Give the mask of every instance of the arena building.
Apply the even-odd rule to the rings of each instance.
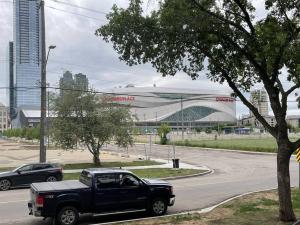
[[[197,90],[189,89],[170,88],[158,87],[134,87],[133,85],[129,85],[125,88],[117,88],[107,91],[107,94],[100,96],[105,100],[116,104],[129,106],[132,113],[135,117],[137,126],[150,127],[154,128],[158,127],[161,123],[168,123],[173,129],[178,128],[212,127],[218,124],[236,124],[236,104],[235,99],[231,97],[230,93],[223,92],[225,90],[201,89]]]

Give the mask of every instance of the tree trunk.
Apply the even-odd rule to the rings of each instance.
[[[288,222],[292,221],[296,221],[296,218],[293,210],[291,198],[290,177],[289,169],[290,157],[291,157],[290,150],[290,146],[282,141],[278,141],[277,167],[277,177],[278,185],[279,207],[279,219],[282,221]]]
[[[100,152],[98,151],[94,151],[93,157],[93,161],[96,166],[100,166],[101,165],[100,158]]]

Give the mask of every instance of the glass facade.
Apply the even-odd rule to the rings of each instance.
[[[167,122],[182,121],[196,121],[208,116],[209,115],[215,112],[217,112],[217,110],[210,108],[202,106],[192,106],[179,111],[173,114],[162,120],[163,122]]]
[[[40,28],[39,0],[14,0],[14,41],[15,83],[16,107],[25,106],[40,106],[40,88],[38,88],[39,84],[41,71],[40,58],[41,53]]]

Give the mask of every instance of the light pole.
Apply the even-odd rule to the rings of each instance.
[[[50,51],[56,47],[57,46],[51,45],[49,46],[48,50],[47,57],[45,57],[45,32],[44,21],[43,19],[42,25],[43,26],[42,33],[42,63],[41,68],[42,66],[41,73],[41,110],[40,129],[40,162],[46,162],[46,154],[45,135],[46,115],[46,68],[49,56]],[[43,4],[42,6],[42,13],[43,11]],[[43,14],[42,17],[43,18]]]

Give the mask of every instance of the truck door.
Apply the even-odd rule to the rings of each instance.
[[[115,211],[119,210],[119,206],[118,199],[119,195],[118,188],[117,175],[113,173],[109,174],[99,174],[95,176],[95,186],[94,199],[95,211],[100,213],[101,212],[108,212]]]
[[[145,185],[136,177],[131,174],[120,174],[120,191],[119,189],[120,195],[120,200],[119,198],[120,203],[120,207],[122,207],[122,209],[126,209],[130,210],[130,209],[134,210],[145,209],[146,207],[147,194],[146,190],[147,190]]]

